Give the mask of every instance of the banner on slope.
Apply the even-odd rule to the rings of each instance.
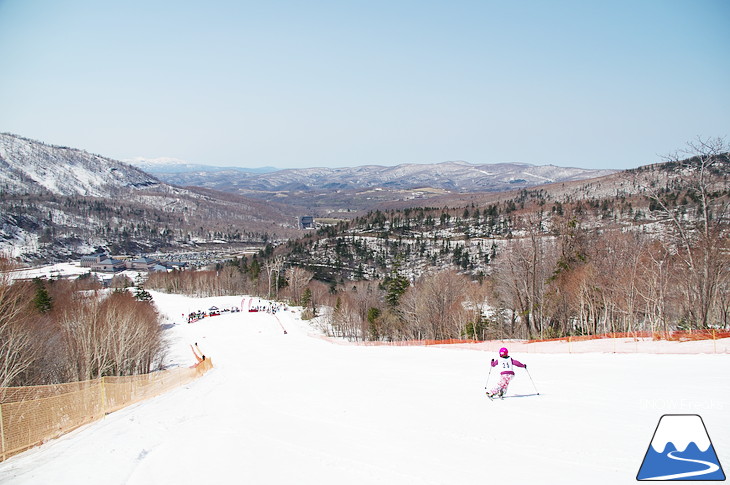
[[[724,481],[726,478],[702,418],[695,414],[668,414],[661,417],[648,448],[636,478],[640,481],[666,481],[670,480],[715,481]]]

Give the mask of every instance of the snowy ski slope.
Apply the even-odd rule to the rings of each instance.
[[[633,484],[660,417],[664,414],[701,414],[725,471],[730,467],[730,355],[570,354],[513,354],[527,365],[541,395],[491,401],[483,395],[492,352],[442,347],[377,347],[337,345],[309,335],[311,329],[292,312],[278,314],[286,335],[274,316],[264,313],[231,313],[183,325],[181,315],[200,309],[240,305],[240,297],[197,299],[154,293],[156,303],[170,318],[171,361],[190,366],[194,360],[188,345],[195,342],[214,361],[215,369],[198,381],[159,397],[109,415],[104,419],[0,464],[0,484],[126,484],[130,485],[197,484],[480,484],[507,481],[516,484]],[[532,382],[520,368],[509,390],[512,395],[534,394]]]

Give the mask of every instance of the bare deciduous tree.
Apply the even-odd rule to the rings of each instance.
[[[162,357],[164,350],[162,331],[157,314],[149,303],[136,301],[129,292],[115,292],[105,298],[95,295],[76,295],[72,302],[68,303],[59,319],[63,333],[70,374],[73,380],[86,380],[111,375],[130,375],[150,372]]]
[[[12,267],[11,261],[0,257],[0,387],[6,387],[14,384],[17,378],[29,369],[33,364],[38,354],[38,348],[35,344],[28,314],[33,310],[29,304],[29,295],[19,284],[13,284],[6,272]]]
[[[496,272],[497,291],[503,300],[506,307],[514,310],[513,317],[523,324],[522,336],[529,337],[544,334],[545,318],[543,311],[547,282],[557,265],[554,245],[546,236],[539,233],[539,222],[529,218],[524,220],[521,226],[527,233],[528,237],[511,241],[508,246],[498,257],[496,263]],[[567,235],[565,241],[570,241]]]
[[[296,304],[300,304],[303,290],[311,280],[314,275],[313,273],[302,268],[294,266],[287,270],[286,274],[293,301]]]
[[[431,276],[426,276],[409,288],[403,296],[401,306],[407,331],[412,338],[423,339],[440,339],[460,338],[464,336],[464,329],[470,318],[470,310],[465,306],[467,289],[470,283],[468,278],[453,271],[444,271]]]
[[[705,328],[715,320],[720,318],[718,290],[723,287],[730,265],[730,242],[730,223],[728,209],[730,205],[727,178],[716,174],[728,173],[730,147],[723,138],[697,139],[687,144],[687,148],[664,158],[679,172],[685,193],[683,201],[670,200],[666,197],[657,183],[647,189],[648,195],[660,208],[670,221],[675,234],[678,253],[686,269],[685,292],[687,318],[691,326]],[[686,212],[693,212],[692,217],[685,217]]]
[[[267,261],[264,266],[268,276],[268,298],[276,297],[278,300],[279,278],[284,266],[284,257],[281,255],[276,255],[274,258]],[[275,285],[275,293],[272,293],[272,278],[274,279]]]

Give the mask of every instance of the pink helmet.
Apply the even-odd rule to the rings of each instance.
[[[507,357],[508,355],[508,349],[504,347],[500,349],[499,352],[500,357]]]

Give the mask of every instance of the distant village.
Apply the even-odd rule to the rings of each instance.
[[[129,270],[133,270],[151,272],[166,272],[174,269],[181,270],[188,268],[188,262],[172,261],[162,261],[157,259],[146,257],[135,257],[137,258],[122,256],[112,257],[103,252],[90,255],[82,256],[80,260],[80,266],[88,268],[93,272],[114,273]]]

